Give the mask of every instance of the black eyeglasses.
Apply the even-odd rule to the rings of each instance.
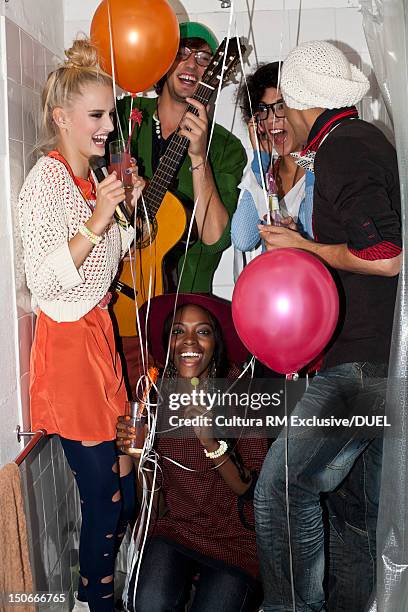
[[[269,115],[269,111],[272,111],[276,118],[285,118],[284,103],[283,99],[276,102],[271,104],[267,104],[262,102],[260,102],[255,112],[255,118],[259,121],[266,120]]]
[[[186,61],[193,53],[195,58],[196,63],[201,66],[206,67],[210,64],[212,58],[212,54],[208,53],[207,51],[199,50],[193,50],[185,46],[181,46],[177,54],[177,59],[180,61]]]

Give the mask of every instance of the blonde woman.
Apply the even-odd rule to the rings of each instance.
[[[96,187],[91,177],[88,159],[94,155],[104,155],[106,139],[113,128],[114,99],[111,78],[99,69],[95,48],[86,40],[76,40],[66,54],[66,61],[49,76],[43,92],[42,125],[43,130],[42,155],[26,179],[20,195],[19,206],[27,282],[37,317],[35,337],[32,349],[30,393],[32,426],[34,430],[41,428],[59,436],[66,456],[78,484],[81,499],[82,523],[79,555],[81,575],[76,609],[88,609],[101,612],[114,610],[113,581],[115,555],[129,519],[134,517],[134,484],[129,457],[118,455],[115,445],[115,426],[118,415],[123,414],[126,397],[120,362],[115,348],[113,330],[107,307],[109,300],[109,287],[131,239],[132,231],[117,224],[114,217],[115,207],[125,199],[124,188],[114,172]],[[135,204],[144,183],[132,166],[134,190],[131,206]]]

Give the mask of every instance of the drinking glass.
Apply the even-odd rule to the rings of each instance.
[[[109,173],[116,171],[117,177],[123,184],[124,188],[131,188],[133,185],[131,172],[126,172],[131,166],[130,159],[131,161],[131,153],[126,150],[125,142],[121,139],[109,142],[109,154],[110,158]]]
[[[147,420],[145,415],[142,415],[142,406],[137,401],[127,401],[125,404],[125,417],[131,417],[129,418],[119,417],[119,419],[124,421],[128,425],[135,428],[135,432],[132,434],[136,437],[131,440],[129,445],[123,450],[128,454],[134,456],[141,456],[146,436],[147,424]]]

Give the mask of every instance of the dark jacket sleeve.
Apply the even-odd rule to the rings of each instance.
[[[373,150],[369,142],[361,138],[350,139],[349,133],[335,139],[335,144],[319,149],[319,173],[324,179],[325,191],[324,196],[346,232],[348,249],[359,258],[371,260],[393,258],[401,252],[401,224],[399,212],[399,188],[396,157],[395,152],[389,144],[384,144],[386,150],[378,155],[378,149]]]

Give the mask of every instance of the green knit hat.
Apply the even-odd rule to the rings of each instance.
[[[205,41],[209,46],[213,54],[215,52],[219,45],[217,40],[212,32],[205,26],[197,22],[184,22],[179,24],[180,34],[180,39],[193,38],[199,38]]]

